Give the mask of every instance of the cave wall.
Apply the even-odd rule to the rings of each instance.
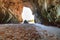
[[[8,5],[8,9],[11,9],[13,13],[13,14],[18,20],[19,21],[21,22],[22,20],[21,14],[22,15],[21,13],[23,8],[23,5],[22,0],[8,0],[7,2],[6,0],[6,5]]]
[[[10,23],[11,16],[14,16],[14,18],[12,18],[13,20],[11,20],[11,22],[13,22],[13,20],[15,21],[15,19],[18,21],[18,23],[21,23],[24,20],[22,19],[22,11],[24,6],[29,7],[32,11],[34,11],[34,9],[35,8],[32,0],[28,1],[28,0],[0,0],[1,4],[0,6],[1,7],[1,11],[3,9],[4,11],[6,11],[4,12],[6,15],[7,13],[5,13],[5,12],[8,12],[9,16],[11,13],[12,15],[10,16],[10,18],[8,17],[7,19],[5,19],[5,17],[3,17],[4,21],[2,21],[2,24],[5,20],[9,20]],[[3,14],[4,16],[6,16]],[[2,11],[3,12],[3,11]]]
[[[57,13],[57,8],[59,7],[60,4],[60,0],[38,0],[39,7],[40,9],[39,10],[40,10],[41,18],[40,19],[42,19],[42,22],[43,24],[47,24],[50,25],[51,24],[51,25],[55,25],[56,26],[56,25],[60,25],[59,21],[60,22],[60,18],[59,17],[57,19],[58,13]],[[46,4],[45,3],[46,2]],[[47,4],[47,5],[46,5]]]
[[[17,19],[19,22],[22,22],[23,21],[22,16],[21,16],[22,10],[24,5],[25,6],[31,8],[32,11],[33,11],[33,13],[35,15],[35,20],[36,20],[36,22],[40,22],[44,24],[57,24],[57,22],[60,22],[60,20],[59,21],[57,19],[60,18],[59,16],[58,18],[55,18],[57,16],[57,12],[56,12],[57,8],[60,5],[60,0],[0,0],[0,4],[1,4],[1,2],[3,2],[2,5],[0,5],[0,7],[3,5],[4,7],[10,11],[14,12],[12,13]],[[45,4],[45,2],[47,3]],[[49,17],[48,15],[50,15]],[[47,16],[48,16],[48,17]],[[56,21],[57,20],[57,21]],[[60,23],[59,23],[60,24]]]
[[[1,10],[2,8],[5,12],[7,11],[9,15],[12,14],[15,18],[13,20],[17,19],[18,22],[19,20],[19,23],[23,21],[22,18],[21,14],[22,16],[21,12],[22,14],[23,5],[22,0],[0,0],[1,4],[0,2],[1,5],[0,6]],[[7,18],[7,20],[8,20],[12,18]],[[6,14],[7,14],[6,12],[5,15]],[[2,10],[2,12],[3,12],[3,11]],[[4,18],[4,20],[5,20],[5,19]]]

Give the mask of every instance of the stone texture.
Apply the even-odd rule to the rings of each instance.
[[[60,26],[60,14],[57,18],[58,13],[57,12],[57,8],[58,8],[60,4],[60,0],[0,0],[1,2],[0,3],[3,2],[4,4],[2,5],[8,9],[10,9],[13,13],[12,14],[16,17],[19,22],[22,22],[23,20],[21,14],[22,16],[22,12],[23,6],[25,6],[30,7],[33,12],[33,13],[35,16],[35,21],[41,23],[46,24],[44,25],[49,25]],[[46,7],[44,6],[46,1],[47,5]]]
[[[6,25],[7,24],[3,25],[0,25],[0,40],[58,40],[57,36],[56,35],[52,33],[52,34],[48,32],[46,31],[48,30],[43,30],[37,26],[32,25],[28,24],[14,24],[10,25],[12,24]]]
[[[2,6],[6,9],[8,9],[4,11],[7,12],[5,11],[9,12],[10,10],[12,12],[10,14],[14,15],[15,18],[16,16],[17,21],[22,22],[22,16],[21,12],[22,14],[23,5],[22,0],[4,0],[0,1],[2,5],[0,5],[2,7]],[[2,9],[3,9],[4,8],[2,8]],[[3,11],[2,10],[2,12],[3,12]],[[9,14],[10,13],[8,13],[8,14]],[[8,10],[9,10],[9,11],[8,11]]]

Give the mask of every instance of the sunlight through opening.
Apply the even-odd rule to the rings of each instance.
[[[34,15],[31,13],[33,13],[31,9],[28,7],[23,7],[22,18],[24,23],[25,20],[29,22],[27,23],[34,23]]]

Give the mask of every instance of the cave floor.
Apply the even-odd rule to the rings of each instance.
[[[44,30],[48,30],[47,31],[52,33],[55,34],[60,38],[60,28],[52,26],[47,26],[40,24],[34,24]],[[59,40],[60,40],[60,39],[59,38]]]
[[[60,40],[60,28],[49,26],[47,26],[39,24],[35,23],[37,24],[0,24],[0,29],[5,28],[3,27],[15,26],[13,27],[20,26],[28,26],[26,27],[31,26],[29,27],[33,26],[37,28],[37,30],[40,29],[46,30],[50,33],[52,33],[56,35],[57,35],[57,36],[59,39]]]

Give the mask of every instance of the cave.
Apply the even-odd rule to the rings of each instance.
[[[0,0],[0,40],[60,40],[60,0]]]
[[[1,15],[0,19],[1,19],[0,23],[3,24],[9,24],[13,23],[14,24],[23,23],[24,19],[23,21],[22,14],[23,8],[26,7],[30,8],[32,12],[32,16],[33,14],[34,16],[33,20],[29,20],[32,21],[34,21],[34,23],[39,23],[45,25],[46,25],[58,26],[59,28],[60,25],[60,15],[59,8],[60,2],[59,4],[60,1],[58,0],[59,1],[53,0],[54,1],[50,0],[28,0],[30,1],[26,0],[17,0],[19,1],[12,0],[14,1],[10,0],[11,1],[7,0],[9,1],[5,0],[6,1],[1,0],[0,5],[1,3],[1,5],[0,9],[2,14]],[[26,8],[26,10],[27,10],[27,9]],[[6,13],[6,14],[5,15],[5,13]],[[27,14],[27,13],[26,12],[26,14]],[[32,17],[31,16],[31,18],[32,18]]]

